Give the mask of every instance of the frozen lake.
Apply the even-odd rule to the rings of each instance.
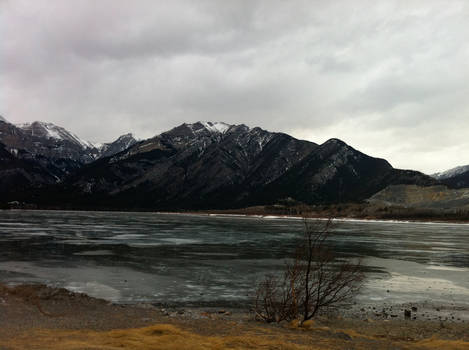
[[[291,257],[296,240],[302,235],[303,224],[301,220],[264,218],[143,213],[39,211],[0,211],[0,281],[10,283],[39,282],[83,292],[117,302],[149,302],[182,305],[246,306],[250,300],[254,287],[266,273],[278,271],[283,268],[285,259]],[[361,257],[367,267],[367,282],[358,300],[364,303],[375,302],[397,303],[430,301],[469,306],[469,225],[461,224],[337,221],[334,226],[333,244],[340,256]]]

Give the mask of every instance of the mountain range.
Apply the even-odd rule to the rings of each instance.
[[[36,121],[32,123],[27,123],[15,125],[9,122],[4,118],[0,116],[0,142],[6,150],[17,158],[23,160],[27,160],[31,163],[36,163],[51,175],[55,182],[60,181],[66,176],[82,167],[85,164],[90,163],[102,157],[108,156],[121,151],[138,141],[131,134],[123,135],[113,142],[108,144],[96,145],[81,139],[77,136],[63,128],[50,123]],[[42,182],[48,183],[51,181],[44,181]]]
[[[353,202],[363,201],[391,185],[408,185],[427,186],[440,185],[442,181],[437,177],[431,177],[416,171],[395,169],[384,159],[374,158],[362,153],[338,139],[331,139],[322,144],[297,139],[283,133],[270,132],[257,127],[251,128],[245,125],[232,125],[221,122],[199,122],[181,125],[149,139],[138,141],[130,134],[123,135],[112,143],[97,145],[84,141],[66,130],[51,123],[35,122],[30,124],[14,125],[1,118],[0,123],[0,191],[7,200],[20,200],[46,207],[104,209],[125,209],[160,210],[232,208],[275,203],[286,200],[310,204]]]

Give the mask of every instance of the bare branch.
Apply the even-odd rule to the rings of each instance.
[[[347,260],[338,261],[327,245],[333,222],[331,218],[322,224],[304,219],[304,234],[303,239],[296,250],[294,259],[286,264],[284,276],[281,280],[272,276],[267,276],[257,289],[255,307],[256,317],[268,322],[279,322],[283,320],[297,319],[301,314],[301,319],[304,321],[315,317],[320,309],[337,305],[353,298],[359,291],[363,281],[362,264],[360,260],[355,263]]]

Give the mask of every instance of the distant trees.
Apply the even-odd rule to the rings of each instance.
[[[297,246],[294,258],[286,264],[284,274],[280,277],[269,275],[257,286],[254,307],[257,318],[268,322],[279,322],[283,320],[299,319],[303,322],[316,316],[321,309],[337,305],[354,297],[361,287],[364,278],[361,261],[338,260],[328,245],[328,239],[331,234],[332,219],[324,223],[316,221],[308,221],[305,217],[304,222],[304,236]]]

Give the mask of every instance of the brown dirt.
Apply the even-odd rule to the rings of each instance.
[[[92,349],[96,350],[127,349],[312,349],[449,349],[459,350],[469,349],[469,325],[461,323],[445,324],[437,322],[409,321],[367,321],[336,318],[321,318],[300,327],[296,323],[266,324],[254,321],[251,316],[243,313],[234,313],[193,309],[183,312],[167,311],[148,305],[117,305],[62,289],[49,288],[41,285],[25,285],[14,287],[0,286],[0,350],[35,349]]]

